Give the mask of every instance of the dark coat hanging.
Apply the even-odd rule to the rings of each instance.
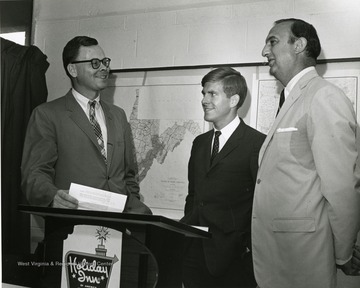
[[[21,178],[20,169],[23,145],[26,130],[29,118],[33,109],[40,104],[47,101],[47,90],[45,74],[49,66],[46,55],[43,54],[37,46],[22,46],[2,38],[0,38],[1,46],[1,149],[2,165],[1,174],[2,244],[2,250],[3,254],[18,254],[30,252],[30,219],[28,215],[18,212],[17,208],[18,204],[25,204],[20,187]]]

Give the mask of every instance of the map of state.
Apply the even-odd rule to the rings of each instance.
[[[208,130],[209,126],[203,119],[203,112],[201,104],[202,95],[199,91],[199,85],[179,85],[175,86],[116,87],[113,103],[124,109],[128,118],[132,131],[138,171],[138,177],[140,184],[140,193],[145,203],[152,209],[154,214],[161,215],[175,219],[182,218],[188,187],[187,174],[187,167],[193,140],[198,135]]]
[[[136,157],[138,167],[139,181],[141,182],[146,176],[152,165],[155,160],[160,164],[163,164],[169,152],[173,152],[176,147],[179,146],[184,139],[186,132],[190,132],[194,137],[202,133],[199,124],[191,120],[190,120],[171,123],[166,130],[160,133],[160,119],[138,119],[138,110],[139,96],[138,94],[139,90],[137,90],[137,96],[130,116],[129,121],[133,135]]]

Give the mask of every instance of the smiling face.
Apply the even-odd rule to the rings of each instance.
[[[85,62],[83,63],[76,63],[68,65],[68,70],[73,78],[73,83],[74,89],[86,97],[90,99],[94,99],[98,96],[99,92],[107,87],[107,83],[109,75],[110,68],[105,67],[102,62],[98,69],[93,69],[90,62]],[[94,46],[81,46],[77,57],[76,61],[86,60],[90,60],[94,58],[102,59],[106,57],[104,53],[100,46],[96,45]]]
[[[237,115],[237,108],[236,106],[239,100],[239,96],[236,94],[230,97],[227,96],[223,90],[223,86],[222,82],[206,82],[203,88],[202,93],[203,95],[202,104],[204,112],[204,119],[209,122],[213,123],[216,129],[221,129],[231,122]]]
[[[262,51],[262,56],[268,58],[270,69],[270,74],[274,76],[285,86],[298,72],[297,67],[296,59],[297,55],[295,47],[295,43],[290,43],[290,36],[292,36],[291,30],[291,26],[292,22],[284,22],[275,25],[270,31],[266,39],[265,45]]]

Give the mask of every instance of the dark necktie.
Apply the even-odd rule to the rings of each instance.
[[[277,116],[285,100],[284,89],[283,89],[280,95],[279,105],[276,115]]]
[[[212,152],[211,159],[211,164],[213,160],[218,153],[219,151],[219,137],[221,134],[221,132],[219,131],[215,131],[215,135],[214,139]]]
[[[97,140],[98,144],[101,149],[101,153],[104,159],[105,163],[107,162],[106,157],[106,152],[104,146],[104,142],[101,129],[99,124],[96,118],[95,113],[95,109],[96,101],[89,101],[90,106],[89,115],[90,123],[92,124]]]

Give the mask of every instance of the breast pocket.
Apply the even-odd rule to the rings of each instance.
[[[310,143],[306,128],[300,126],[297,131],[277,132],[275,135],[278,153],[278,161],[279,165],[283,165],[284,161],[289,162],[294,162],[295,164],[299,164],[306,168],[313,169],[314,163],[313,159],[313,155],[311,151]]]
[[[289,147],[294,144],[297,145],[295,140],[294,142],[294,139],[300,140],[300,134],[298,130],[294,131],[286,131],[276,132],[275,135],[274,139],[276,140],[277,146],[282,150],[291,148]]]

